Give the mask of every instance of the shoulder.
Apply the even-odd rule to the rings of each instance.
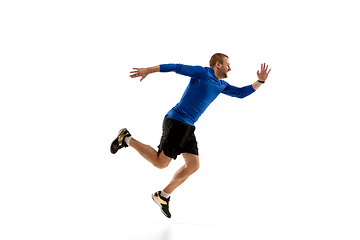
[[[224,90],[226,90],[233,87],[233,86],[228,83],[228,82],[224,80],[220,80],[221,85],[223,86]]]
[[[211,74],[214,74],[214,69],[213,69],[209,67],[203,67],[205,71]]]
[[[221,84],[225,85],[229,85],[227,81],[223,80],[220,80]]]
[[[192,73],[193,77],[196,77],[201,78],[206,76],[207,74],[208,76],[208,70],[204,67],[197,65],[195,66],[183,65],[187,70],[188,71]]]

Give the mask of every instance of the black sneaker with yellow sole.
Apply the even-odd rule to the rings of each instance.
[[[159,191],[152,194],[152,198],[155,203],[159,206],[162,212],[166,217],[171,218],[171,213],[169,211],[169,205],[170,197],[168,198],[163,197],[160,195],[161,191]]]
[[[119,131],[118,135],[111,144],[110,150],[112,154],[114,154],[120,149],[128,146],[125,141],[125,138],[131,136],[131,135],[127,129],[125,128],[124,128]]]

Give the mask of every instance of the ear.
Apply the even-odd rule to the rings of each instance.
[[[221,66],[221,64],[218,60],[215,65],[216,68],[220,68]]]

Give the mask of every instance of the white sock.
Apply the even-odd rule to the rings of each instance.
[[[125,137],[125,139],[124,139],[126,144],[129,146],[129,143],[132,137],[133,136],[127,136],[129,137]]]
[[[168,198],[172,195],[170,194],[169,194],[163,191],[162,190],[160,194],[162,197]]]

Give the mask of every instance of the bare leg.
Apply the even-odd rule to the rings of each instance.
[[[180,168],[174,175],[170,183],[169,184],[163,191],[170,194],[179,186],[191,175],[196,172],[199,168],[199,156],[197,155],[192,154],[188,153],[184,153],[182,154],[185,160],[185,165]]]
[[[159,154],[158,153],[155,149],[148,145],[142,143],[133,138],[132,138],[129,143],[130,146],[139,152],[139,154],[156,167],[160,169],[166,168],[169,164],[172,159],[166,156],[163,151]]]

